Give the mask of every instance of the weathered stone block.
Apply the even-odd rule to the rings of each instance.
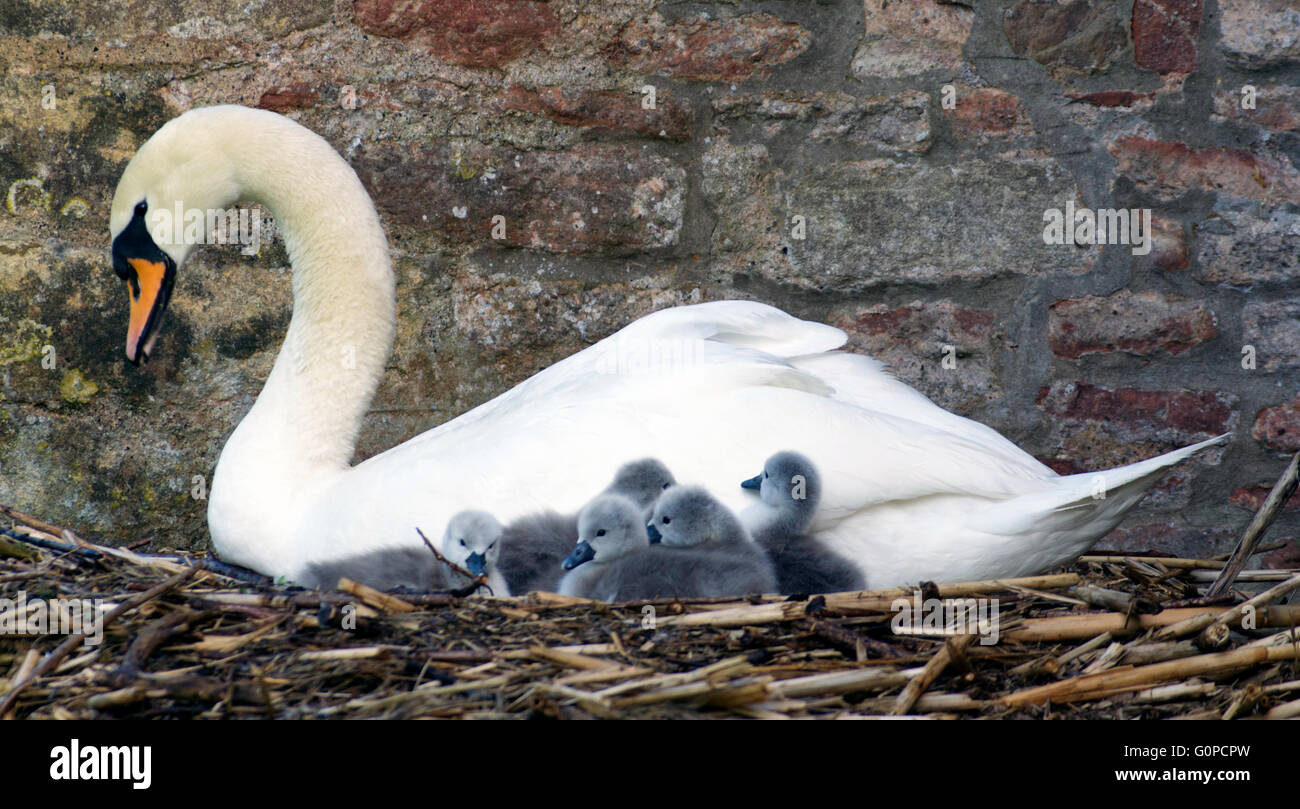
[[[1084,296],[1080,298],[1056,301],[1049,307],[1048,338],[1052,351],[1061,358],[1076,359],[1087,354],[1122,351],[1140,356],[1149,356],[1162,351],[1171,354],[1178,354],[1217,335],[1214,313],[1202,303],[1171,298],[1155,292],[1134,292],[1122,290],[1108,297]]]

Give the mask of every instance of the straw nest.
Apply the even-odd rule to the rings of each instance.
[[[1093,554],[1066,572],[1020,579],[921,584],[919,588],[820,595],[603,604],[544,593],[504,599],[480,593],[383,593],[343,579],[334,591],[306,591],[185,553],[149,553],[88,543],[68,529],[0,508],[0,611],[10,604],[8,634],[0,634],[0,717],[65,718],[585,718],[589,717],[932,718],[1283,718],[1300,716],[1300,606],[1280,603],[1300,589],[1296,571],[1243,571],[1269,522],[1270,500],[1279,507],[1295,487],[1285,474],[1233,554],[1223,561]],[[102,620],[101,642],[88,646],[81,635],[13,634],[16,606],[50,613],[57,600],[99,599]],[[899,599],[925,609],[906,625],[900,623]],[[996,603],[996,643],[986,622]]]

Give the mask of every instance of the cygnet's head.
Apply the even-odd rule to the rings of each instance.
[[[578,541],[573,551],[563,562],[564,570],[570,570],[587,562],[599,564],[608,563],[641,549],[647,548],[649,543],[642,526],[641,511],[630,499],[619,495],[603,495],[591,501],[580,513],[578,519]]]
[[[706,545],[725,545],[750,540],[738,520],[724,505],[709,494],[702,486],[686,486],[674,486],[665,491],[655,503],[646,531],[651,542],[658,542],[671,547],[686,547]]]
[[[745,488],[759,491],[762,502],[782,512],[804,514],[810,518],[820,500],[821,493],[819,472],[808,457],[793,451],[783,451],[770,456],[765,462],[763,472],[741,484]]]
[[[482,511],[467,510],[455,514],[448,523],[442,541],[442,553],[450,561],[461,566],[476,576],[483,576],[495,568],[500,551],[500,539],[504,529],[492,514]]]
[[[624,464],[617,472],[613,481],[606,490],[605,494],[619,494],[632,500],[638,507],[643,509],[649,506],[666,490],[676,484],[676,480],[664,464],[654,458],[646,458]]]

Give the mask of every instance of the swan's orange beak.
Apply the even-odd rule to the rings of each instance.
[[[134,282],[128,281],[128,293],[130,300],[128,331],[126,345],[126,357],[137,365],[141,358],[147,359],[152,352],[165,306],[158,306],[167,278],[167,267],[164,261],[151,261],[140,258],[129,258],[128,262],[135,272]]]
[[[143,216],[137,216],[113,241],[112,254],[115,273],[126,282],[129,300],[129,320],[125,351],[128,360],[137,365],[148,358],[152,352],[175,281],[176,267],[172,258],[157,247],[144,225]]]

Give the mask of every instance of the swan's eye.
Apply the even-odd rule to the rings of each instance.
[[[147,210],[147,201],[141,201],[135,206],[134,211],[134,215],[138,217],[143,217]]]
[[[467,545],[464,539],[463,538],[459,540],[459,544],[463,547],[467,547]]]
[[[666,516],[665,515],[662,519],[662,524],[670,524],[670,518]]]
[[[598,537],[602,537],[606,535],[606,533],[605,529],[599,529],[596,533],[597,538]]]

